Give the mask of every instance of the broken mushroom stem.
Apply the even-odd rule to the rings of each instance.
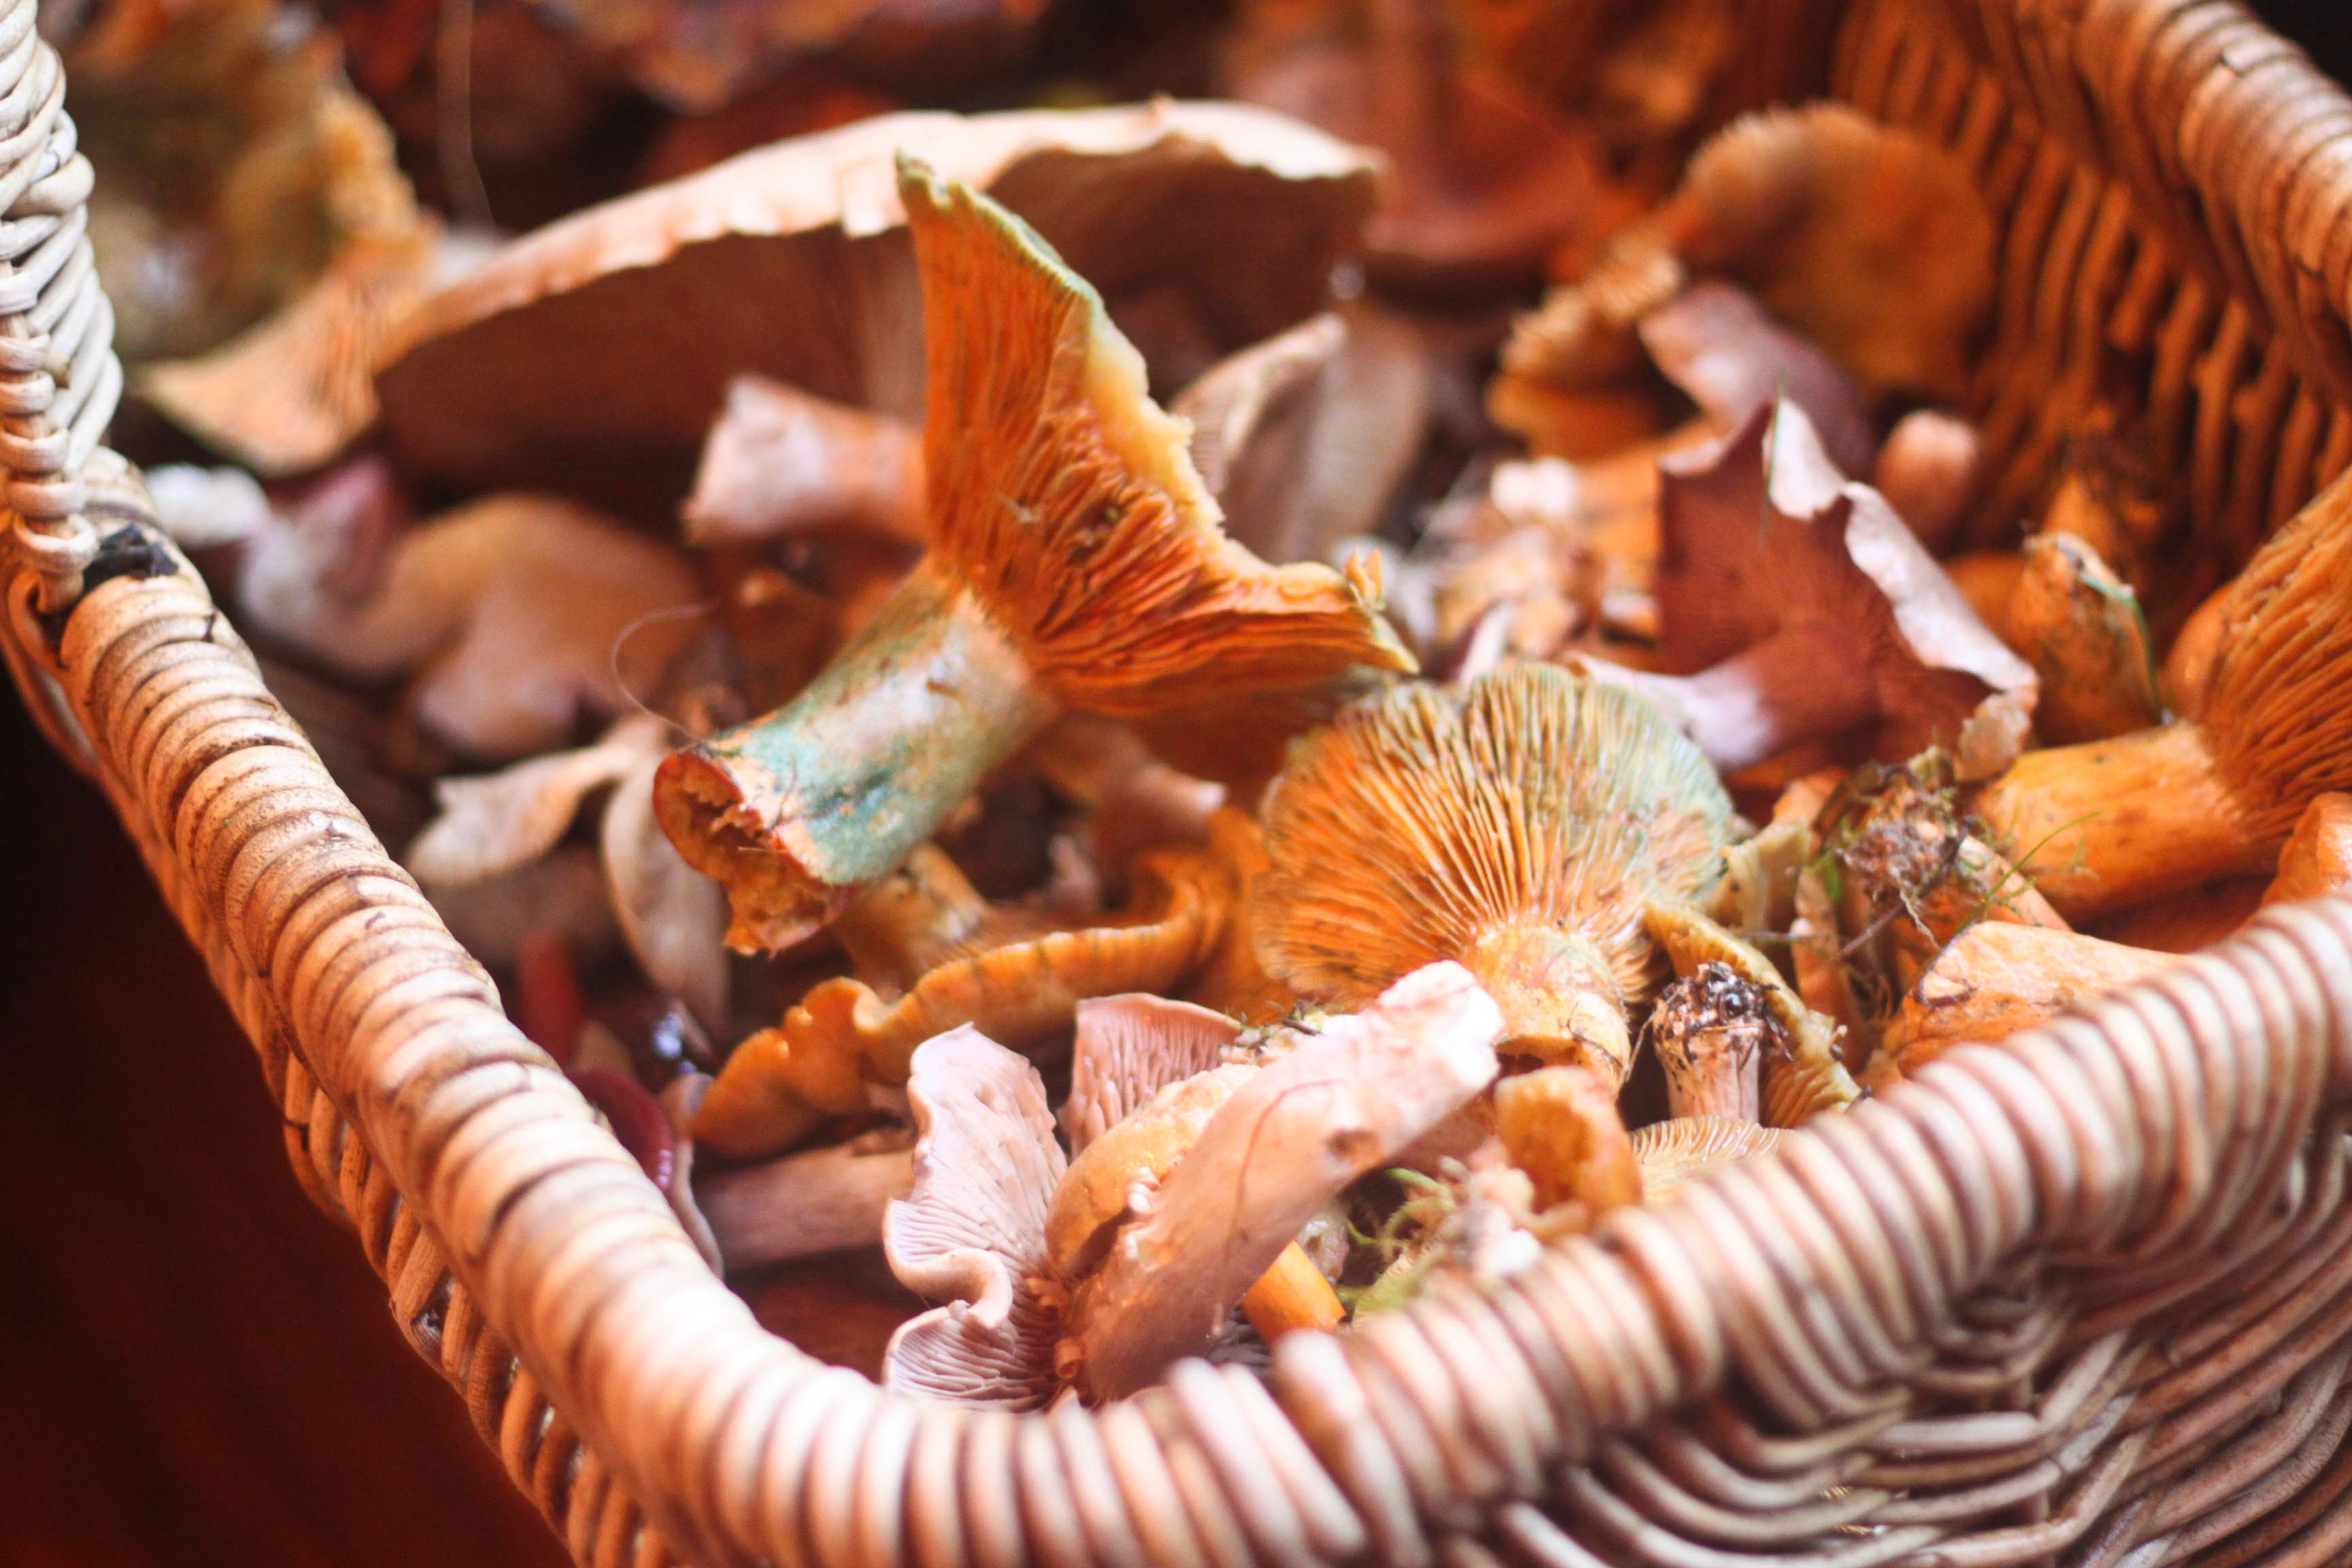
[[[1759,1065],[1777,1046],[1778,1030],[1768,1010],[1767,992],[1721,963],[1707,962],[1662,992],[1651,1016],[1650,1037],[1664,1072],[1670,1106],[1675,1118],[1721,1117],[1760,1121]]]

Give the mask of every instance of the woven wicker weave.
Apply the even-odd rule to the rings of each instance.
[[[460,1389],[478,1426],[583,1563],[1183,1563],[1332,1561],[1735,1565],[2318,1564],[2352,1560],[2352,900],[2272,911],[2231,943],[2075,1018],[1996,1047],[1964,1047],[1906,1085],[1657,1206],[1624,1212],[1494,1291],[1441,1293],[1347,1338],[1284,1339],[1271,1382],[1192,1363],[1130,1403],[1021,1417],[917,1405],[808,1359],[758,1328],[561,1074],[504,1020],[489,984],[336,788],[192,573],[147,535],[113,533],[96,556],[91,515],[133,519],[135,489],[103,455],[77,475],[120,385],[79,216],[87,180],[27,0],[7,0],[0,37],[0,442],[20,552],[3,631],[26,697],[106,789],[258,1050],[299,1177],[358,1236],[414,1345]],[[2002,309],[1984,372],[1985,414],[2009,494],[2031,496],[2095,397],[2140,420],[2186,479],[2200,543],[2222,566],[2352,458],[2352,104],[2227,0],[1855,0],[1836,34],[1838,94],[1961,147],[2005,219]]]

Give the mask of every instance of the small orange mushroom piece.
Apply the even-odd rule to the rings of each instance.
[[[1643,1191],[1638,1167],[1616,1106],[1614,1090],[1594,1073],[1574,1066],[1555,1066],[1501,1079],[1494,1089],[1495,1127],[1513,1165],[1531,1179],[1535,1211],[1544,1215],[1569,1204],[1580,1205],[1589,1217],[1642,1200]]]
[[[2147,625],[2135,591],[2110,569],[2090,544],[2069,533],[2042,533],[2024,542],[2024,569],[2009,608],[2006,640],[2034,667],[2041,683],[2034,721],[2040,736],[2054,745],[2100,739],[2154,725],[2162,718]]]
[[[2201,719],[2027,753],[1979,794],[1974,809],[1995,831],[1994,840],[2068,920],[2082,920],[2137,905],[2218,878],[2267,875],[2301,816],[2318,795],[2352,789],[2352,476],[2346,476],[2310,502],[2259,550],[2227,592]]]
[[[1300,744],[1264,808],[1270,867],[1251,895],[1258,953],[1266,970],[1311,999],[1338,1008],[1362,1005],[1400,976],[1444,958],[1462,963],[1496,1000],[1506,1021],[1504,1053],[1585,1065],[1612,1087],[1622,1084],[1633,1057],[1626,1008],[1647,994],[1655,949],[1641,925],[1643,907],[1651,900],[1704,898],[1713,891],[1730,830],[1731,805],[1706,759],[1643,699],[1545,667],[1522,667],[1478,679],[1459,700],[1425,686],[1406,686],[1352,709]]]
[[[1883,1036],[1882,1049],[1908,1074],[1963,1041],[1996,1041],[2156,973],[2179,960],[2172,954],[2134,948],[2082,934],[2032,926],[1987,922],[1969,927],[1950,943],[1911,988]]]
[[[1712,452],[1665,463],[1660,507],[1664,542],[1655,582],[1662,677],[1584,660],[1589,672],[1640,689],[1670,710],[1720,768],[1735,773],[1811,740],[1850,736],[1880,759],[1895,762],[1938,744],[1953,752],[1964,777],[1986,777],[2008,764],[2024,742],[2036,693],[2033,672],[1990,633],[1883,498],[1832,468],[1801,409],[1787,400],[1759,411]]]
[[[2352,794],[2331,792],[2314,798],[2281,851],[2277,874],[2262,900],[2263,904],[2301,900],[2352,891]]]
[[[1363,584],[1318,563],[1271,568],[1227,539],[1183,447],[1181,427],[1148,399],[1140,358],[1110,324],[1099,297],[1003,207],[908,163],[899,181],[921,267],[931,358],[924,449],[932,547],[914,573],[806,691],[779,711],[698,743],[664,763],[656,796],[665,827],[688,860],[726,884],[737,917],[729,940],[743,950],[776,949],[805,936],[925,838],[984,777],[1065,706],[1131,719],[1265,695],[1271,702],[1323,688],[1357,667],[1412,668]]]

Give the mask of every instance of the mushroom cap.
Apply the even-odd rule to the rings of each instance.
[[[1591,1215],[1642,1201],[1643,1184],[1612,1087],[1594,1072],[1573,1066],[1556,1066],[1499,1079],[1494,1089],[1496,1128],[1514,1166],[1526,1173],[1532,1182],[1535,1209],[1541,1213],[1569,1202],[1581,1203]]]
[[[687,491],[698,450],[734,375],[755,371],[826,399],[919,421],[925,371],[915,275],[891,159],[900,150],[926,158],[944,174],[988,189],[1032,223],[1123,312],[1172,298],[1205,333],[1203,358],[1164,367],[1170,380],[1306,317],[1324,303],[1330,266],[1362,225],[1373,199],[1374,165],[1366,155],[1295,121],[1239,105],[1161,103],[1090,110],[895,114],[779,143],[572,216],[518,241],[472,276],[425,301],[382,358],[377,388],[390,444],[421,476],[464,489],[522,483],[613,499],[621,481],[644,509],[667,518]]]
[[[1635,1130],[1630,1136],[1631,1150],[1639,1165],[1645,1201],[1656,1201],[1750,1155],[1769,1152],[1778,1145],[1782,1131],[1730,1117],[1703,1116],[1671,1119]]]
[[[1413,663],[1360,584],[1318,563],[1271,568],[1222,533],[1221,515],[1189,458],[1184,425],[1152,405],[1140,356],[1111,323],[1097,292],[1061,262],[1035,232],[1000,205],[907,161],[900,191],[918,252],[930,355],[924,448],[933,555],[953,563],[1044,687],[1068,705],[1124,717],[1216,701],[1253,690],[1295,690],[1320,686],[1360,664],[1408,671]]]
[[[904,1324],[891,1339],[887,1356],[886,1387],[971,1404],[1021,1410],[1042,1405],[1053,1391],[1054,1313],[1032,1285],[1045,1270],[1045,1227],[1047,1207],[1066,1167],[1038,1074],[1025,1059],[966,1026],[931,1039],[917,1049],[910,1063],[908,1095],[918,1130],[912,1191],[886,1210],[883,1246],[900,1282],[928,1298],[954,1300]]]
[[[1968,347],[1993,299],[1997,227],[1968,165],[1927,137],[1879,123],[1845,104],[1822,102],[1750,114],[1721,131],[1692,158],[1679,189],[1659,217],[1695,271],[1721,271],[1749,284],[1773,311],[1839,358],[1874,391],[1897,388],[1959,399],[1969,391]]]
[[[338,455],[376,416],[376,399],[372,376],[379,353],[400,322],[431,291],[441,239],[438,223],[420,216],[406,231],[357,237],[340,249],[313,285],[277,313],[203,356],[149,366],[138,378],[142,395],[169,419],[206,445],[268,478],[320,468]]]
[[[1660,662],[1670,674],[1703,672],[1790,630],[1813,628],[1853,644],[1858,670],[1874,690],[1878,719],[1866,739],[1872,755],[1898,762],[1938,744],[1954,752],[1963,779],[2000,773],[2022,747],[2037,691],[2034,672],[1979,621],[1963,596],[1876,491],[1844,479],[1828,460],[1803,410],[1784,400],[1756,410],[1740,428],[1712,449],[1661,463],[1661,549],[1655,574]]]
[[[1342,1007],[1364,1004],[1397,977],[1443,958],[1543,960],[1535,973],[1581,969],[1586,995],[1604,985],[1622,1003],[1647,993],[1655,952],[1641,925],[1650,899],[1704,897],[1717,882],[1732,807],[1707,760],[1644,700],[1547,667],[1522,667],[1481,678],[1460,699],[1424,685],[1404,686],[1354,708],[1300,744],[1264,808],[1270,869],[1257,880],[1251,903],[1258,952],[1266,970],[1308,996]],[[1505,1010],[1507,1039],[1562,1039],[1566,1022],[1541,985],[1481,976]]]
[[[2217,767],[2254,831],[2272,842],[2284,843],[2310,801],[2323,793],[2352,789],[2352,473],[2337,479],[2258,550],[2229,590],[2200,721],[2208,734]]]

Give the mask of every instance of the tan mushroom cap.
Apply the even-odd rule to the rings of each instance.
[[[1364,222],[1373,197],[1373,165],[1365,155],[1299,123],[1236,104],[1161,103],[1087,110],[893,114],[780,143],[570,216],[520,240],[472,276],[426,300],[383,354],[377,388],[391,444],[422,476],[467,489],[524,483],[597,495],[639,468],[659,476],[642,503],[668,516],[687,490],[696,455],[735,374],[754,371],[821,397],[914,422],[921,417],[924,369],[918,286],[892,159],[901,152],[1003,200],[1124,313],[1157,301],[1196,324],[1204,341],[1161,372],[1172,383],[1310,314],[1324,302],[1330,267]],[[779,298],[818,302],[811,309],[776,310]]]
[[[1041,1080],[1029,1062],[967,1026],[929,1040],[912,1055],[908,1089],[918,1129],[911,1192],[889,1205],[884,1222],[884,1244],[892,1269],[905,1285],[929,1298],[952,1300],[905,1323],[889,1341],[883,1383],[892,1390],[1013,1410],[1041,1406],[1054,1393],[1052,1342],[1058,1324],[1055,1303],[1038,1285],[1046,1276],[1044,1239],[1046,1208],[1066,1168]]]
[[[1396,977],[1445,957],[1464,963],[1496,998],[1507,1023],[1503,1052],[1580,1061],[1621,1083],[1632,1053],[1624,1008],[1648,993],[1656,951],[1643,928],[1643,909],[1651,900],[1703,898],[1715,887],[1730,828],[1730,805],[1706,760],[1643,700],[1544,667],[1524,667],[1477,679],[1461,700],[1424,686],[1407,686],[1353,709],[1301,744],[1265,806],[1269,869],[1251,897],[1258,953],[1267,971],[1309,997],[1339,1007],[1362,1005]]]

